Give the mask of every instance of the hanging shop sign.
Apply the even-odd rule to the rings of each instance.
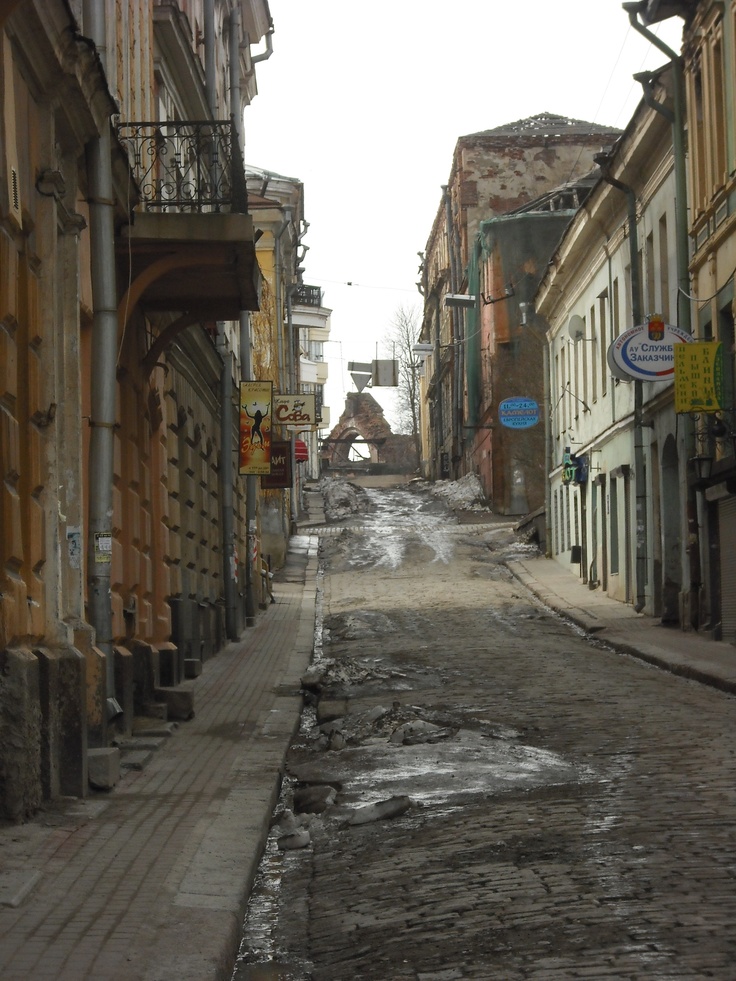
[[[240,383],[240,416],[239,420],[240,434],[239,473],[251,475],[269,475],[271,468],[271,435],[273,396],[272,382],[256,381]]]
[[[291,443],[287,440],[273,440],[271,446],[271,474],[261,476],[261,487],[265,489],[281,489],[291,487],[292,483],[291,464]]]
[[[276,424],[288,427],[297,427],[302,429],[317,425],[316,399],[314,394],[301,394],[297,395],[283,394],[276,394],[274,398],[273,420]]]
[[[562,466],[562,483],[567,485],[572,483],[579,484],[587,483],[590,466],[589,456],[584,456],[578,457],[573,454],[569,446],[564,448]]]
[[[714,412],[723,408],[723,359],[722,344],[718,342],[694,342],[686,345],[678,345],[675,349],[675,411],[679,413],[702,412]]]
[[[664,382],[673,380],[675,371],[674,349],[679,344],[692,342],[692,336],[680,328],[667,324],[659,316],[653,316],[647,323],[633,327],[623,333],[612,342],[607,352],[609,364],[614,375],[620,377],[621,372],[625,378],[644,381]]]
[[[525,397],[511,397],[503,400],[499,405],[498,417],[501,424],[507,428],[518,429],[525,429],[537,425],[539,421],[539,406],[535,400]]]

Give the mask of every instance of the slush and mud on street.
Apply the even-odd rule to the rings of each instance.
[[[504,563],[537,547],[518,538],[513,523],[472,504],[472,495],[437,493],[422,481],[398,487],[365,487],[326,477],[322,482],[329,524],[322,529],[316,654],[303,685],[306,700],[301,729],[290,750],[283,790],[245,924],[235,981],[501,981],[583,979],[734,979],[736,970],[736,748],[734,744],[735,698],[649,666],[595,642],[539,604]]]

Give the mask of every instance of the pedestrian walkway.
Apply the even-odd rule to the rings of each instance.
[[[301,706],[300,681],[313,651],[318,540],[305,534],[292,537],[287,564],[274,582],[275,602],[241,638],[207,661],[195,685],[195,717],[174,730],[142,770],[129,772],[112,792],[50,806],[25,826],[0,826],[0,977],[5,981],[83,981],[209,981],[230,977],[246,905],[278,797],[285,754],[299,721]]]
[[[514,575],[551,609],[569,619],[601,641],[620,651],[645,660],[659,667],[736,694],[736,647],[728,643],[713,641],[695,632],[662,625],[659,619],[635,612],[632,606],[610,598],[599,589],[591,590],[559,563],[551,559],[538,556],[509,562],[508,566]]]

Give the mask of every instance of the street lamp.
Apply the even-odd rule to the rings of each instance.
[[[445,307],[456,308],[471,308],[475,307],[478,298],[472,294],[445,294],[444,299],[444,303]]]
[[[708,481],[711,475],[713,460],[713,456],[703,455],[699,455],[692,457],[689,461],[697,484],[702,484]]]

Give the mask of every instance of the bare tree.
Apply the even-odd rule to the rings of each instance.
[[[420,414],[419,363],[413,348],[417,342],[420,330],[420,315],[418,309],[399,306],[383,341],[390,358],[398,361],[398,387],[396,403],[396,413],[401,434],[410,434],[413,438],[418,461],[421,458]]]

